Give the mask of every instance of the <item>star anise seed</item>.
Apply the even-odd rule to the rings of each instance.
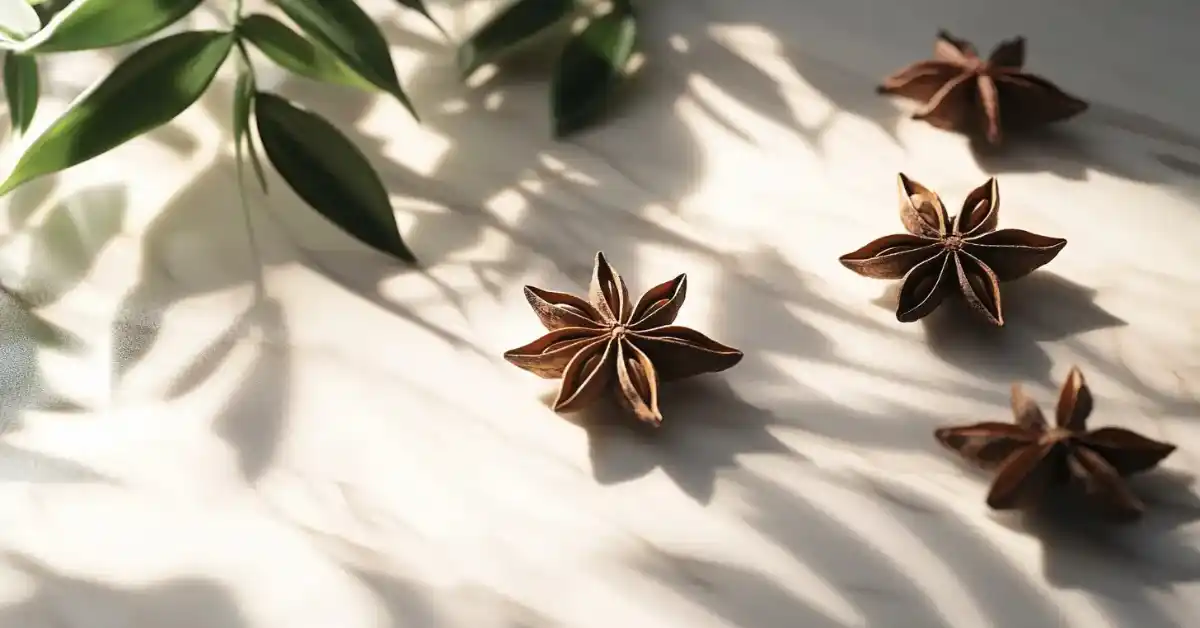
[[[1176,449],[1174,445],[1150,439],[1124,428],[1110,427],[1088,430],[1085,423],[1093,407],[1093,398],[1080,370],[1073,366],[1060,392],[1054,427],[1049,427],[1040,409],[1015,383],[1012,388],[1012,405],[1015,423],[985,422],[935,430],[935,437],[944,445],[980,467],[997,470],[986,501],[990,508],[1002,510],[1035,505],[1047,490],[1065,487],[1079,490],[1103,511],[1117,520],[1133,520],[1144,512],[1144,503],[1125,485],[1124,477],[1151,469]]]
[[[615,390],[621,403],[640,420],[656,426],[663,420],[658,405],[658,382],[725,370],[741,361],[743,352],[719,343],[692,329],[673,324],[686,296],[686,274],[649,289],[634,305],[622,277],[609,265],[602,252],[596,255],[588,299],[526,286],[524,294],[548,333],[527,345],[505,352],[504,356],[510,363],[545,378],[563,379],[553,409],[566,412],[582,409],[607,391]]]
[[[984,137],[993,145],[1001,144],[1005,131],[1021,131],[1064,120],[1080,114],[1088,108],[1087,103],[1065,92],[1044,78],[1022,71],[1025,58],[1025,39],[1018,37],[1002,41],[985,60],[978,55],[973,45],[942,30],[938,34],[934,49],[934,58],[909,65],[886,78],[877,91],[909,98],[925,105],[912,116],[936,127]]]
[[[862,276],[881,279],[903,279],[898,300],[897,319],[902,322],[912,322],[927,316],[950,294],[959,293],[973,309],[998,326],[1003,324],[999,282],[1019,279],[1052,260],[1068,242],[1064,239],[1044,236],[1017,229],[997,230],[1000,200],[997,181],[992,178],[968,194],[957,217],[949,216],[939,196],[924,186],[900,173],[898,177],[900,192],[900,218],[908,233],[884,236],[838,259],[843,265]]]

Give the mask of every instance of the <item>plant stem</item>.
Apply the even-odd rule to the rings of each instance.
[[[257,85],[256,75],[247,49],[243,40],[239,37],[235,39],[235,41],[239,56],[250,78],[251,83],[256,89]]]

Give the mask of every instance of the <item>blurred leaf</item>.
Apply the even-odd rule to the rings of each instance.
[[[4,82],[11,120],[15,130],[22,134],[29,128],[37,109],[40,94],[38,65],[34,57],[10,52],[5,56],[3,72]]]
[[[0,33],[12,40],[19,41],[37,32],[42,26],[39,16],[26,0],[0,0]]]
[[[624,71],[633,53],[637,32],[636,18],[631,9],[618,9],[591,21],[584,30],[573,37],[564,48],[552,84],[552,110],[555,137],[561,137],[579,130],[595,119],[604,108],[613,90],[624,78]]]
[[[376,87],[354,71],[321,45],[315,44],[273,17],[261,14],[252,14],[245,17],[239,27],[239,32],[266,56],[280,66],[299,75],[320,81],[373,91]]]
[[[43,31],[23,44],[22,51],[57,52],[112,47],[136,41],[159,31],[181,19],[201,4],[202,0],[77,0],[53,18]]]
[[[441,25],[435,20],[429,11],[423,0],[397,0],[401,5],[417,12],[427,19],[431,23],[445,36],[449,36]]]
[[[192,105],[206,89],[228,54],[233,42],[231,33],[216,31],[190,31],[162,38],[143,47],[124,60],[80,98],[25,149],[13,170],[0,186],[0,195],[33,178],[72,167],[102,154],[141,134],[167,123]]]
[[[306,34],[318,44],[322,45],[367,81],[397,98],[416,119],[417,115],[411,102],[400,86],[387,42],[372,19],[362,10],[354,0],[271,0]]]
[[[64,9],[71,0],[41,0],[36,3],[30,3],[37,13],[42,24],[48,24],[52,19],[56,15]]]
[[[239,173],[239,185],[241,185],[241,173],[244,161],[243,156],[243,147],[248,152],[252,167],[263,191],[268,191],[267,184],[261,163],[252,137],[249,132],[250,117],[252,111],[255,89],[252,75],[244,69],[239,75],[235,88],[233,109],[236,162]]]
[[[518,0],[488,20],[458,48],[456,62],[464,79],[484,65],[494,62],[530,38],[544,31],[572,15],[576,7],[575,0]]]
[[[410,262],[417,261],[399,234],[393,210],[381,180],[363,153],[332,125],[316,114],[301,109],[279,96],[261,92],[255,95],[255,115],[259,136],[269,160],[297,195],[326,218],[355,238],[375,248]]]
[[[22,280],[17,286],[29,304],[39,308],[55,303],[77,288],[92,269],[102,252],[121,231],[126,214],[129,196],[124,186],[114,184],[82,188],[60,200],[47,212],[43,213],[40,224],[20,234],[28,238],[29,248],[27,267]]]
[[[235,85],[233,105],[233,122],[235,149],[240,163],[244,139],[248,131],[254,88],[253,79],[249,72],[243,69],[239,74]]]

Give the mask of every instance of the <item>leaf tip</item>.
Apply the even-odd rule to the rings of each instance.
[[[15,178],[14,174],[11,174],[0,183],[0,197],[3,197],[20,185],[21,182]]]
[[[396,253],[397,257],[411,266],[419,266],[420,262],[416,256],[407,247],[403,247]]]

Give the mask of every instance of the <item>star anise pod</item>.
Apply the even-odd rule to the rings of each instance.
[[[1003,325],[999,282],[1019,279],[1052,260],[1067,243],[1065,239],[1044,236],[1017,229],[997,230],[1000,200],[997,181],[992,178],[968,194],[957,217],[950,217],[938,195],[902,173],[898,175],[900,193],[900,218],[908,233],[884,236],[838,259],[844,266],[863,276],[882,279],[903,279],[898,301],[897,320],[911,323],[929,314],[951,293],[960,293],[971,307],[996,325]]]
[[[606,391],[615,390],[621,403],[639,419],[657,426],[663,421],[658,405],[658,383],[727,369],[738,363],[744,355],[738,350],[721,344],[694,330],[673,324],[686,296],[686,274],[649,289],[634,305],[622,278],[609,264],[602,253],[597,253],[588,298],[526,286],[524,294],[548,333],[529,344],[506,352],[503,356],[514,365],[545,378],[563,379],[554,407],[556,411],[576,411],[589,404]]]
[[[911,98],[925,105],[912,116],[938,127],[977,136],[982,134],[993,146],[1001,143],[1004,131],[1020,131],[1067,119],[1088,109],[1087,103],[1065,92],[1044,78],[1022,71],[1025,58],[1025,39],[1018,37],[1002,41],[985,60],[978,55],[973,45],[942,30],[938,34],[934,49],[934,58],[909,65],[886,78],[877,91]]]
[[[1073,366],[1060,392],[1054,428],[1049,427],[1041,411],[1016,383],[1012,386],[1011,401],[1016,423],[987,422],[935,430],[935,437],[944,445],[981,467],[998,469],[986,501],[992,509],[1003,510],[1032,505],[1049,489],[1063,486],[1079,489],[1105,511],[1116,518],[1131,519],[1141,515],[1145,506],[1127,487],[1123,478],[1152,468],[1177,448],[1173,445],[1153,440],[1123,428],[1108,427],[1088,431],[1086,421],[1093,408],[1093,398],[1080,370]]]

